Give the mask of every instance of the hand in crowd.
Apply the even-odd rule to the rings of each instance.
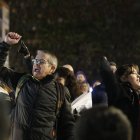
[[[104,61],[105,60],[108,60],[106,56],[103,56]]]
[[[6,36],[4,42],[5,42],[10,45],[13,45],[18,43],[22,36],[21,36],[18,34],[14,32],[9,32]]]

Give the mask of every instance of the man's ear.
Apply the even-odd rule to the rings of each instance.
[[[50,74],[53,74],[55,72],[56,68],[54,65],[51,65]]]

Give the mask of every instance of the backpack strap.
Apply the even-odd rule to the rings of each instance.
[[[60,110],[60,109],[62,106],[64,100],[64,96],[65,92],[64,94],[64,89],[63,85],[59,84],[61,83],[55,82],[56,86],[57,94],[57,100],[56,111],[56,115],[58,118]]]
[[[53,130],[52,129],[52,134],[51,135],[55,138],[53,139],[57,139],[58,124],[59,117],[60,113],[60,110],[64,101],[64,89],[63,85],[62,85],[59,83],[55,81],[57,96],[57,101],[55,115],[56,113],[56,119]]]
[[[16,100],[22,87],[26,82],[27,81],[32,78],[33,78],[32,75],[28,74],[24,75],[19,79],[16,89],[15,94],[15,100]]]

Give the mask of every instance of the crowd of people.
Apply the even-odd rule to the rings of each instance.
[[[103,56],[100,61],[100,75],[102,80],[96,80],[91,87],[84,72],[82,71],[75,72],[74,68],[69,63],[58,67],[58,60],[56,55],[46,50],[37,50],[36,56],[32,59],[30,52],[23,42],[19,52],[24,55],[24,60],[29,71],[28,73],[20,73],[4,66],[9,49],[20,42],[21,36],[17,33],[13,32],[9,32],[6,36],[4,41],[0,43],[0,115],[0,134],[1,140],[75,140],[110,140],[114,139],[125,140],[140,140],[140,135],[139,131],[140,125],[140,101],[139,97],[140,85],[140,78],[138,65],[134,64],[128,64],[117,66],[115,62],[108,61],[108,59]]]

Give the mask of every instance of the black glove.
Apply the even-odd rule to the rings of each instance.
[[[24,55],[25,56],[30,56],[30,53],[27,47],[23,41],[21,40],[20,46],[19,47],[18,52]]]

